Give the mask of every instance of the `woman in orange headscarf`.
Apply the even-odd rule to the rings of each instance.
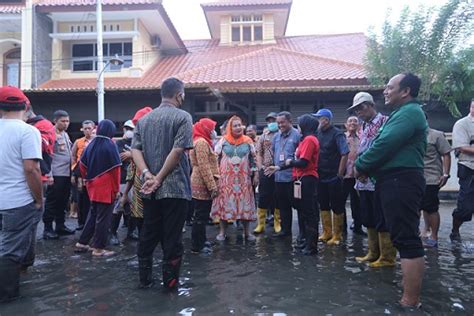
[[[244,239],[251,241],[255,240],[255,236],[252,235],[249,230],[249,222],[256,219],[256,210],[253,185],[258,185],[258,175],[256,165],[256,154],[253,142],[249,137],[245,137],[241,118],[234,116],[228,120],[226,134],[221,141],[216,146],[215,151],[220,157],[220,179],[218,187],[219,195],[213,202],[211,216],[220,218],[220,232],[216,238],[219,242],[225,240],[226,236],[225,234],[228,221],[242,221],[244,229]]]
[[[191,184],[194,209],[194,218],[192,230],[192,242],[191,251],[195,253],[201,252],[206,253],[212,252],[206,236],[206,225],[211,211],[212,201],[218,194],[217,181],[219,177],[218,163],[213,147],[213,141],[216,137],[215,127],[217,123],[211,119],[203,118],[194,124],[193,131],[193,144],[194,148],[190,152],[190,158],[192,166]]]

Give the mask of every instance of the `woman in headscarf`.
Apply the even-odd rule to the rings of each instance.
[[[115,201],[119,191],[121,162],[118,150],[116,145],[111,139],[114,135],[116,131],[115,125],[112,121],[105,119],[100,122],[97,131],[97,135],[84,151],[80,161],[80,167],[82,176],[85,181],[91,203],[90,211],[83,230],[79,240],[76,244],[76,251],[87,251],[92,248],[92,256],[110,256],[115,253],[105,249]]]
[[[192,195],[194,202],[194,220],[192,230],[192,244],[191,251],[195,253],[203,252],[208,253],[212,251],[210,245],[207,241],[206,232],[206,225],[209,218],[212,205],[212,201],[218,194],[217,182],[219,177],[219,169],[217,159],[213,149],[213,141],[216,137],[215,127],[217,123],[211,119],[203,118],[194,124],[193,131],[193,139],[194,149],[190,151],[190,158],[192,166],[191,184],[192,188]]]
[[[127,183],[126,187],[120,200],[121,207],[124,207],[128,203],[130,203],[131,215],[127,227],[127,239],[138,240],[140,235],[143,223],[143,202],[140,193],[141,188],[143,184],[141,180],[141,175],[132,158],[128,167],[126,179]],[[140,119],[152,111],[152,107],[144,107],[136,112],[132,120],[132,124],[136,125]],[[136,227],[138,230],[138,236],[135,232]]]
[[[303,222],[303,231],[305,242],[299,245],[305,255],[312,255],[317,253],[318,232],[319,218],[319,208],[316,202],[316,192],[318,181],[319,142],[316,136],[319,124],[317,118],[308,114],[298,117],[298,124],[302,137],[301,141],[296,150],[295,156],[295,160],[288,159],[283,165],[269,167],[273,172],[290,168],[293,168],[294,188],[294,204],[300,216],[299,217]]]
[[[216,146],[215,152],[220,156],[220,178],[218,187],[219,193],[218,197],[213,201],[212,208],[212,217],[218,217],[220,220],[220,231],[216,238],[219,242],[225,240],[226,236],[225,234],[228,221],[242,221],[244,229],[244,239],[251,241],[255,240],[255,236],[249,232],[249,222],[256,219],[256,210],[253,186],[258,185],[258,174],[256,166],[256,154],[253,142],[249,137],[245,136],[242,124],[242,120],[237,116],[233,116],[227,123],[226,133],[222,140]]]

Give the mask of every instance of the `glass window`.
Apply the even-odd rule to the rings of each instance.
[[[251,27],[249,26],[244,26],[243,29],[243,41],[246,42],[250,41],[252,40],[251,35]]]
[[[252,20],[252,16],[248,15],[244,15],[242,18],[242,21],[247,22],[253,21]]]
[[[109,27],[110,31],[113,31],[113,25],[110,25]]]
[[[73,44],[73,71],[93,71],[97,70],[97,63],[96,59],[97,55],[97,51],[96,44]],[[123,68],[128,68],[132,66],[133,47],[131,42],[121,43],[103,43],[103,50],[104,62],[107,62],[111,57],[115,57],[117,55],[124,60],[124,64],[119,66],[110,64],[105,71],[117,71]]]
[[[85,24],[83,27],[83,32],[87,32],[87,27]]]
[[[90,32],[94,32],[94,27],[92,24],[90,27]]]
[[[240,22],[241,18],[240,16],[232,16],[231,19],[232,22]]]
[[[7,70],[7,80],[6,84],[10,86],[12,86],[19,87],[20,81],[19,83],[20,75],[20,63],[8,63],[6,64]]]
[[[71,26],[70,28],[70,32],[74,32],[74,26]]]
[[[252,20],[257,21],[263,21],[263,19],[262,15],[254,15],[254,19]]]
[[[80,26],[76,26],[76,31],[79,32],[80,32]]]
[[[92,57],[95,55],[94,48],[94,44],[74,44],[72,51],[72,56],[74,60],[73,63],[73,71],[90,71],[94,70],[93,63],[92,59],[87,60],[87,57]]]
[[[232,42],[240,42],[240,27],[238,26],[234,27],[232,27]]]
[[[107,26],[105,25],[103,25],[103,31],[107,31]]]
[[[254,26],[254,40],[257,41],[262,41],[263,39],[263,30],[262,26]]]
[[[116,31],[119,31],[120,30],[120,26],[118,23],[116,26]]]

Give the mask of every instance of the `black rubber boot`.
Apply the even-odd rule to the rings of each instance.
[[[0,303],[8,302],[19,298],[19,291],[20,267],[18,263],[8,258],[0,257]]]
[[[60,236],[70,235],[74,235],[75,233],[75,229],[71,229],[64,225],[66,224],[62,223],[56,223],[56,228],[55,232]]]
[[[152,277],[152,273],[153,257],[149,256],[151,257],[142,258],[138,257],[139,267],[139,277],[140,281],[139,288],[144,289],[151,288],[154,284],[154,282]]]
[[[200,252],[200,250],[204,248],[206,240],[206,222],[199,220],[195,219],[193,224],[191,236],[192,238],[192,245],[191,250],[194,252]]]
[[[165,289],[172,290],[177,288],[179,284],[179,279],[182,257],[178,257],[176,258],[171,260],[163,261],[162,265],[163,281],[163,285]]]

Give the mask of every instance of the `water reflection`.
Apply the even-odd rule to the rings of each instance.
[[[430,314],[434,315],[455,313],[461,315],[474,315],[474,303],[472,288],[474,283],[473,222],[463,225],[464,243],[452,244],[448,239],[452,205],[443,204],[439,249],[428,249],[426,256],[426,275],[422,291],[423,312],[402,310],[396,303],[401,294],[400,277],[400,267],[375,270],[355,261],[355,257],[362,254],[367,240],[349,232],[345,246],[327,247],[321,244],[319,255],[314,257],[303,256],[293,248],[291,240],[274,240],[269,231],[253,244],[247,244],[235,237],[240,233],[229,226],[230,238],[224,243],[215,245],[212,255],[193,255],[186,251],[179,288],[176,293],[164,293],[159,285],[161,266],[158,252],[153,267],[157,286],[147,291],[137,289],[138,277],[138,263],[135,254],[135,244],[131,242],[119,247],[117,256],[105,259],[92,258],[90,254],[73,254],[74,238],[66,238],[59,241],[40,242],[38,246],[38,259],[31,272],[22,277],[22,300],[0,307],[0,315],[59,315],[63,314],[112,315],[160,314],[179,315],[219,315],[224,314],[247,315],[335,315],[358,314],[379,315]],[[214,237],[217,233],[217,227],[209,227],[209,236]],[[186,249],[189,249],[190,231],[185,234]]]

